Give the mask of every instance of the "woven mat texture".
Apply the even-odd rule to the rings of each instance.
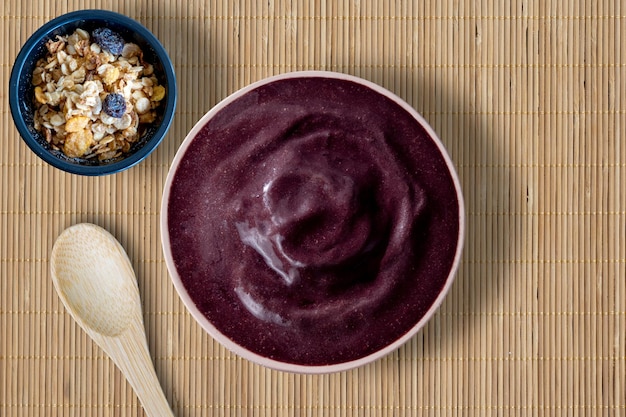
[[[621,0],[423,0],[356,1],[308,0],[130,0],[84,1],[6,0],[1,7],[2,59],[0,185],[0,416],[144,416],[136,396],[114,365],[73,321],[58,299],[49,274],[49,255],[55,239],[63,229],[77,222],[92,222],[107,228],[126,248],[138,276],[149,346],[160,382],[177,416],[626,416],[626,3]],[[467,232],[464,255],[456,281],[438,313],[421,332],[401,348],[373,364],[343,373],[311,377],[271,371],[232,355],[204,333],[185,310],[169,278],[160,244],[159,215],[163,184],[175,152],[196,121],[215,104],[239,88],[270,75],[304,69],[331,70],[360,76],[390,89],[422,113],[439,134],[457,168],[465,195]],[[174,124],[160,147],[140,165],[120,174],[95,179],[66,174],[44,164],[22,142],[13,123],[8,104],[9,73],[20,47],[37,28],[55,16],[81,8],[102,8],[124,13],[149,27],[165,45],[175,65],[180,93]]]

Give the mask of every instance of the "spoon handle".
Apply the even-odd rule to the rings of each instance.
[[[107,337],[91,331],[95,342],[104,349],[124,375],[134,390],[146,413],[150,417],[174,417],[173,413],[164,394],[154,368],[147,345],[144,330],[141,326],[141,322],[134,321],[126,331],[117,337]]]

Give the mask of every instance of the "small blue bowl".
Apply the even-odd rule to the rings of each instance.
[[[9,103],[13,119],[22,138],[34,153],[52,166],[70,173],[89,176],[97,176],[115,173],[128,169],[143,160],[161,143],[171,124],[176,106],[177,94],[176,79],[172,63],[164,47],[150,31],[138,22],[126,16],[114,12],[102,10],[81,10],[60,16],[48,22],[35,32],[26,42],[17,56],[11,73],[9,89]],[[135,43],[141,47],[145,60],[154,66],[154,72],[160,83],[166,90],[166,96],[159,107],[157,120],[149,126],[146,132],[131,148],[130,152],[122,157],[103,162],[78,158],[69,158],[60,151],[53,150],[41,133],[34,128],[33,115],[35,110],[32,74],[38,60],[47,54],[46,42],[58,35],[69,35],[79,27],[89,32],[99,27],[107,27],[119,33],[126,41]]]

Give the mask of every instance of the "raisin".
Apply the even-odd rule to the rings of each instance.
[[[124,114],[126,110],[126,103],[124,98],[121,94],[117,93],[111,93],[106,96],[103,102],[103,111],[108,115],[115,118],[121,118]]]
[[[98,28],[93,31],[92,35],[95,41],[102,49],[107,51],[115,55],[120,55],[122,52],[125,43],[122,37],[117,33],[113,31],[108,28]]]

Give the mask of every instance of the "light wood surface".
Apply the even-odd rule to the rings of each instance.
[[[91,222],[107,228],[125,247],[137,273],[150,352],[167,398],[178,416],[626,416],[626,4],[621,0],[427,0],[421,1],[197,0],[7,1],[1,7],[3,99],[0,103],[3,151],[0,155],[0,416],[141,416],[144,412],[132,389],[115,366],[71,318],[57,297],[49,273],[49,258],[54,240],[63,229],[78,222]],[[269,75],[300,69],[334,70],[360,76],[392,90],[422,113],[441,137],[458,169],[465,197],[468,224],[465,252],[457,280],[439,312],[423,331],[401,349],[369,366],[341,374],[314,376],[289,375],[257,367],[227,352],[201,331],[184,309],[170,281],[160,248],[159,211],[162,188],[171,159],[188,131],[207,110],[236,89]],[[94,7],[114,10],[132,16],[153,31],[170,52],[178,78],[180,97],[174,123],[164,142],[146,161],[126,172],[102,178],[86,178],[65,174],[42,163],[21,141],[11,119],[7,97],[10,70],[20,46],[42,23],[67,11]]]

